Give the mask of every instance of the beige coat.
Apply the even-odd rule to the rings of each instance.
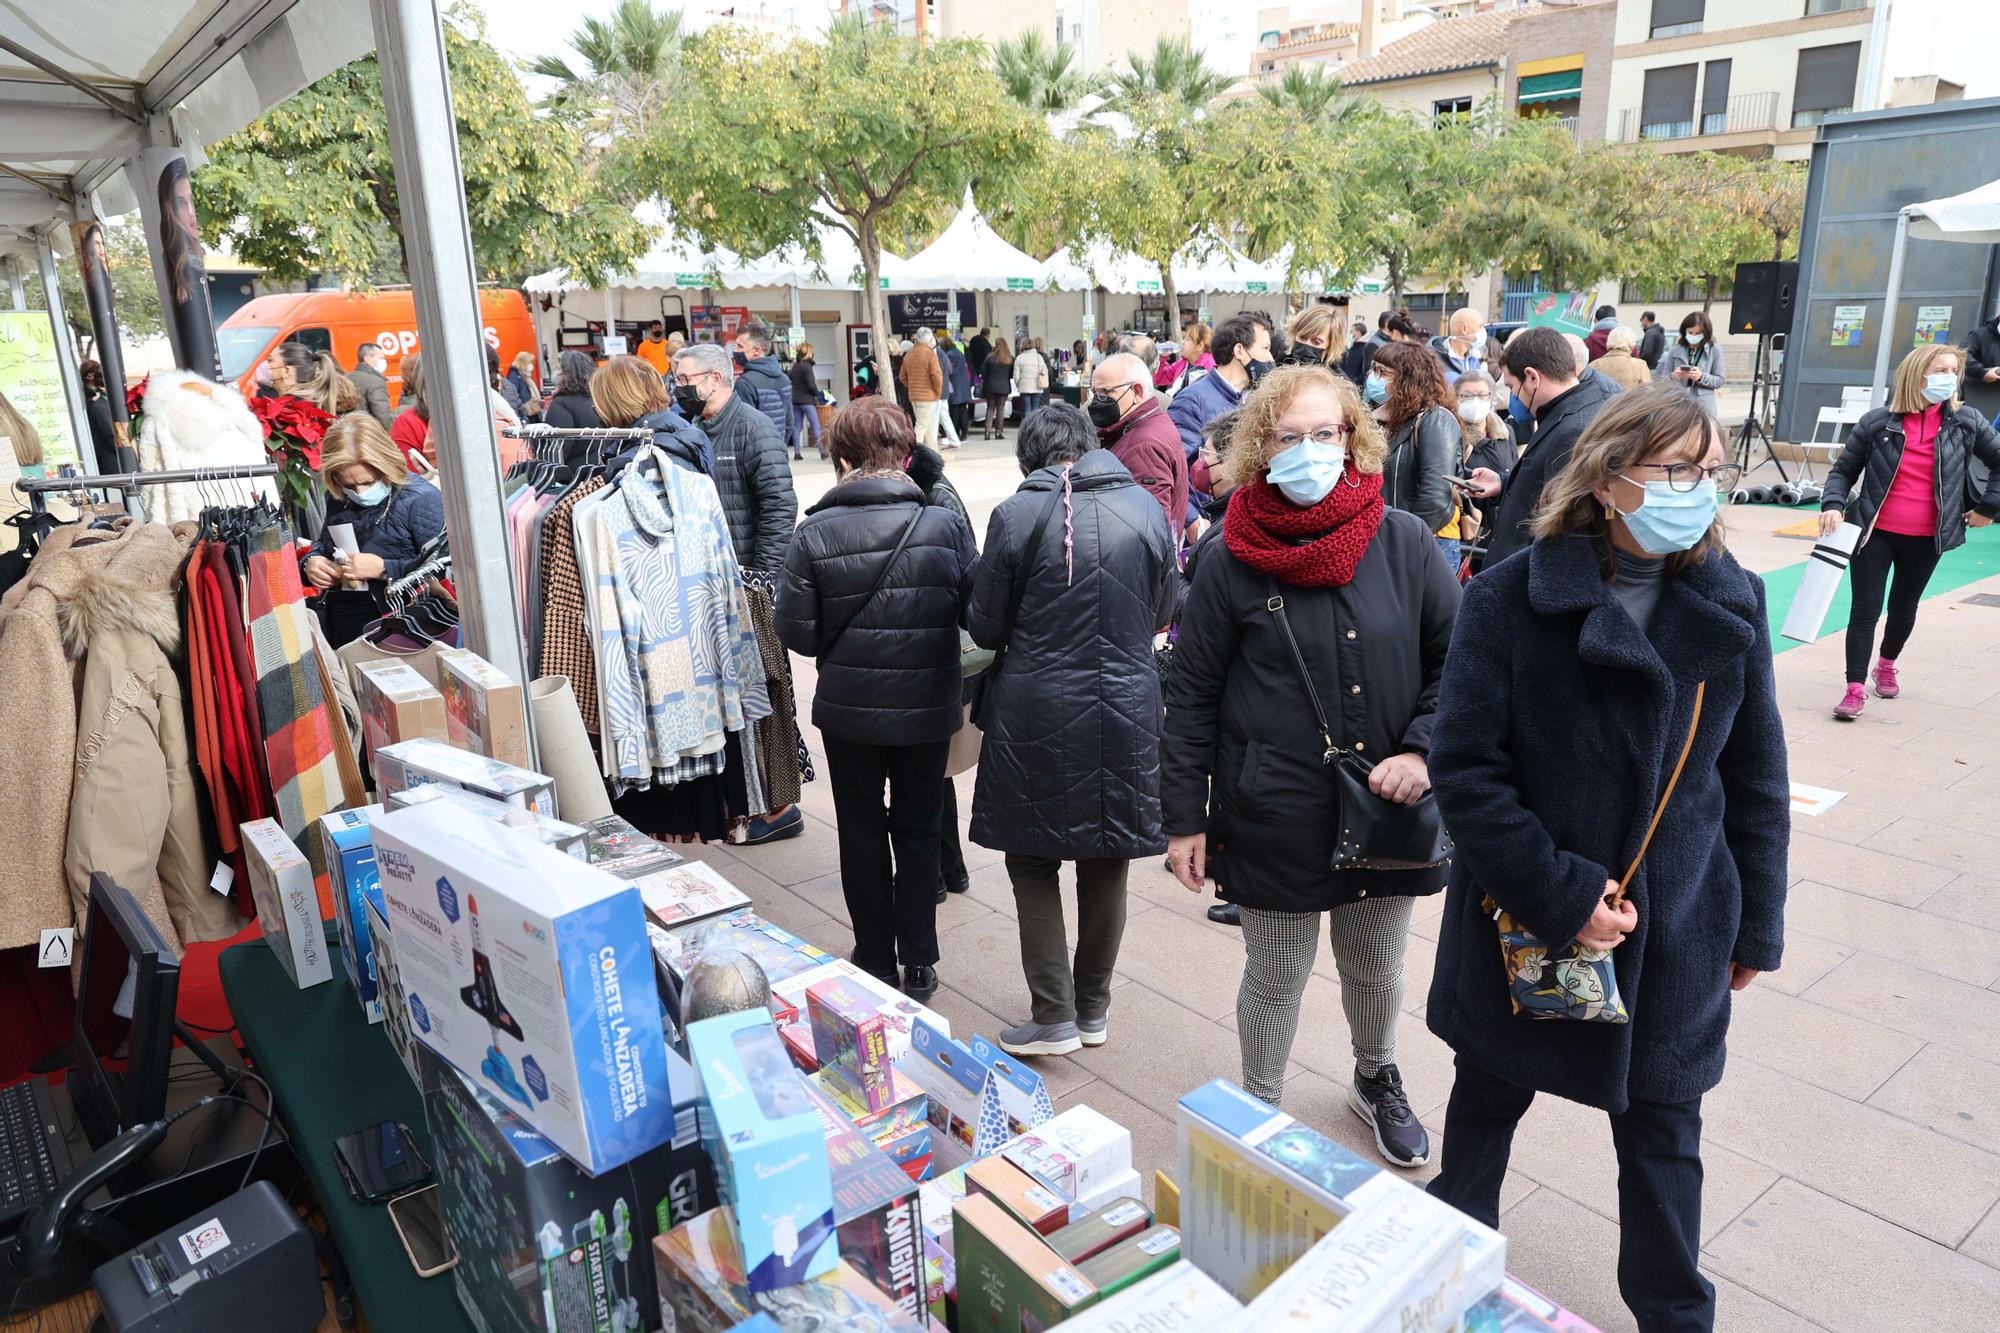
[[[1624,391],[1630,391],[1644,385],[1650,381],[1651,373],[1644,364],[1627,350],[1607,350],[1607,351],[1591,364],[1593,368],[1604,374]]]
[[[72,907],[79,922],[85,918],[92,872],[101,872],[132,892],[170,941],[188,943],[227,938],[243,926],[230,898],[208,887],[217,856],[206,835],[199,784],[188,735],[183,681],[174,667],[181,650],[181,627],[174,595],[164,588],[135,586],[107,570],[85,573],[56,610],[65,649],[81,669],[78,728],[64,865]]]
[[[913,344],[910,351],[904,355],[900,372],[903,385],[912,403],[938,401],[944,397],[944,379],[935,348],[919,342]]]

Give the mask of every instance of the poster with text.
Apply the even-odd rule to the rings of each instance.
[[[44,465],[52,472],[59,464],[76,462],[79,458],[59,372],[54,332],[47,313],[37,311],[0,311],[0,391],[35,429],[41,441]]]
[[[1590,333],[1593,323],[1590,317],[1592,293],[1588,292],[1547,293],[1537,297],[1528,314],[1526,322],[1529,327],[1550,327],[1560,332],[1583,336]]]
[[[1950,344],[1951,306],[1918,306],[1912,346]]]
[[[1833,311],[1831,346],[1837,348],[1857,348],[1861,347],[1866,323],[1866,307],[1862,305],[1836,305]]]

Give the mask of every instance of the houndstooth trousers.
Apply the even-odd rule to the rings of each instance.
[[[1341,998],[1359,1072],[1370,1075],[1394,1060],[1396,1031],[1402,996],[1403,960],[1415,899],[1404,896],[1362,899],[1325,912],[1289,913],[1241,907],[1241,927],[1246,950],[1246,965],[1238,996],[1237,1015],[1245,1090],[1275,1106],[1281,1101],[1285,1069],[1297,1030],[1303,993],[1315,960],[1320,919],[1325,916],[1341,982]]]

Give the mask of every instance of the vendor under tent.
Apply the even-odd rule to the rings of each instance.
[[[2000,179],[1957,195],[1906,205],[1898,211],[1884,299],[1884,313],[1871,383],[1871,402],[1884,403],[1892,355],[1895,350],[1896,308],[1900,295],[1908,240],[1915,239],[1991,246],[2000,244]]]

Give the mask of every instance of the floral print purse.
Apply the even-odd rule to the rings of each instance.
[[[1611,952],[1590,948],[1575,940],[1553,949],[1487,897],[1482,906],[1495,919],[1514,1014],[1529,1019],[1554,1019],[1621,1024],[1630,1022],[1629,1010],[1619,990]],[[1626,890],[1640,867],[1689,757],[1701,720],[1706,683],[1698,684],[1689,732],[1636,857],[1608,900],[1614,908],[1623,903]]]

